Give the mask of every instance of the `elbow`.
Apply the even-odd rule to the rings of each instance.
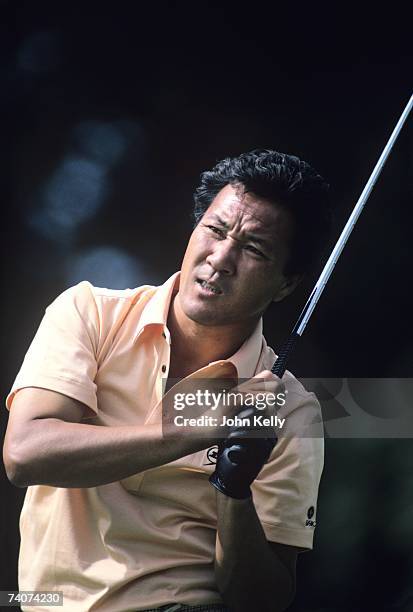
[[[20,488],[24,488],[32,484],[30,477],[30,461],[25,455],[24,450],[21,444],[19,445],[6,439],[3,448],[3,459],[6,475],[11,484]]]
[[[23,488],[28,486],[29,484],[24,464],[21,463],[18,458],[7,453],[3,453],[3,458],[5,469],[6,474],[8,479],[10,483],[17,487]]]

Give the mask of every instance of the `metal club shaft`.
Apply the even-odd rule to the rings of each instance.
[[[285,371],[287,361],[297,340],[302,334],[333,270],[356,223],[381,172],[395,142],[413,106],[413,95],[412,95],[405,108],[386,145],[353,210],[346,224],[315,285],[313,290],[302,311],[292,331],[288,340],[282,349],[271,371],[281,378]]]

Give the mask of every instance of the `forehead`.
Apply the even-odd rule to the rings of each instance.
[[[290,238],[292,229],[292,217],[288,210],[281,206],[264,199],[252,193],[245,193],[241,187],[226,185],[217,195],[207,210],[206,216],[218,218],[230,228],[245,233],[257,235],[270,239],[283,239],[288,242]]]

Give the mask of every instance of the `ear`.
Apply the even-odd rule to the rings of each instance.
[[[295,274],[285,278],[282,284],[278,290],[272,301],[277,302],[281,301],[293,292],[298,285],[303,279],[304,275],[302,274]]]

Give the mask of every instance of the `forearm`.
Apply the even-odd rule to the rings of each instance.
[[[288,569],[270,548],[255,509],[252,498],[237,500],[217,492],[217,533],[215,569],[218,586],[224,600],[231,610],[240,612],[258,609],[262,611],[281,612],[290,604],[294,593],[294,580]]]
[[[13,482],[18,486],[28,486],[34,484],[42,484],[60,487],[92,487],[120,480],[142,471],[165,464],[207,447],[211,441],[192,440],[187,437],[180,438],[164,438],[161,425],[109,427],[66,422],[57,419],[46,418],[34,420],[30,423],[30,430],[22,433],[22,439],[15,454]]]

